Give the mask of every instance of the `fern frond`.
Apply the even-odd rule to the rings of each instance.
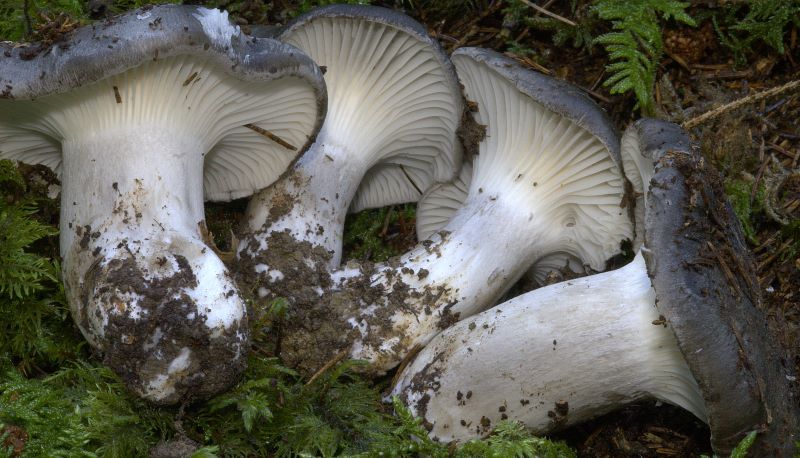
[[[653,96],[653,91],[658,63],[663,53],[660,19],[677,21],[695,27],[695,22],[685,11],[689,3],[672,0],[598,0],[593,7],[593,11],[602,19],[610,22],[614,31],[599,36],[593,41],[604,46],[612,63],[605,67],[612,75],[604,82],[604,86],[609,87],[612,94],[620,94],[633,91],[637,101],[637,107],[646,115],[653,115],[655,110]]]

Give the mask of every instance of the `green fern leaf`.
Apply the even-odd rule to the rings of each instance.
[[[632,91],[636,98],[638,108],[646,115],[652,116],[655,110],[653,96],[653,91],[658,63],[663,53],[663,42],[659,17],[664,20],[672,20],[694,26],[695,22],[685,11],[689,3],[672,0],[598,0],[593,7],[593,11],[602,19],[610,22],[614,32],[607,33],[595,38],[595,43],[603,45],[609,55],[611,62],[606,68],[611,74],[604,84],[612,94],[620,94]]]

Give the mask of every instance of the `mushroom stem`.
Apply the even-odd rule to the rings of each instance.
[[[240,238],[240,247],[250,252],[239,255],[254,257],[267,248],[267,240],[273,232],[288,232],[294,238],[321,247],[329,254],[328,265],[332,267],[338,266],[341,260],[344,224],[348,207],[360,184],[360,179],[371,165],[365,161],[363,155],[355,154],[345,147],[329,143],[317,142],[299,159],[288,175],[258,194],[250,201],[245,219],[247,223],[247,233]]]
[[[354,277],[352,268],[328,275],[327,267],[305,255],[309,247],[288,250],[288,256],[300,257],[301,263],[274,270],[280,258],[268,263],[270,270],[256,263],[254,271],[268,274],[261,276],[260,294],[286,297],[292,305],[281,348],[285,363],[312,374],[339,351],[348,350],[353,358],[369,360],[373,371],[381,373],[399,364],[415,346],[424,345],[437,331],[491,306],[529,266],[547,256],[564,254],[595,270],[603,269],[608,258],[619,252],[621,241],[630,237],[632,226],[620,205],[624,192],[619,164],[618,140],[602,110],[569,85],[526,71],[504,57],[483,50],[461,51],[455,59],[468,92],[473,89],[479,104],[478,121],[488,126],[474,163],[475,175],[464,204],[443,229],[399,258],[380,265],[362,265]],[[306,286],[314,281],[319,287],[316,292]],[[279,243],[270,243],[270,252]]]
[[[534,431],[542,432],[577,423],[613,410],[624,404],[652,397],[686,409],[707,423],[707,416],[701,392],[678,346],[672,330],[667,328],[655,305],[655,293],[651,285],[643,258],[640,253],[629,265],[617,270],[544,287],[508,301],[458,324],[438,335],[402,373],[393,391],[409,405],[413,413],[432,425],[431,434],[442,441],[465,440],[486,435],[498,421],[508,418],[518,420]],[[590,366],[591,377],[585,376]]]
[[[73,314],[82,332],[94,347],[103,350],[106,360],[139,394],[152,401],[162,403],[174,402],[183,391],[178,385],[203,385],[194,395],[203,396],[223,389],[243,368],[247,342],[246,309],[231,278],[220,259],[203,243],[199,228],[203,221],[203,172],[201,160],[189,161],[187,157],[201,158],[206,147],[194,136],[153,123],[130,124],[98,132],[74,133],[63,141],[63,174],[74,178],[65,180],[62,193],[61,242],[66,288]],[[206,370],[204,365],[226,361],[227,370],[218,371]]]
[[[474,190],[445,227],[401,257],[382,264],[362,266],[358,269],[348,267],[331,273],[329,281],[313,280],[319,277],[284,272],[272,275],[274,281],[266,282],[259,292],[286,297],[293,305],[295,315],[283,330],[282,357],[291,366],[312,373],[339,351],[348,350],[352,358],[370,361],[373,372],[382,373],[397,365],[416,346],[426,344],[434,334],[456,322],[492,306],[534,261],[551,252],[568,253],[580,258],[580,249],[562,227],[576,209],[571,205],[550,201],[547,197],[522,205],[516,192],[499,192],[505,188],[499,183],[494,192]],[[304,278],[321,287],[315,293],[290,278]],[[549,183],[542,180],[537,189],[547,196],[550,185],[565,189],[561,182]],[[582,240],[584,247],[603,240]],[[325,268],[318,265],[311,275],[317,275]]]
[[[512,195],[494,196],[483,193],[470,197],[444,228],[399,258],[398,263],[376,265],[370,284],[388,293],[383,305],[392,311],[391,320],[375,320],[370,309],[352,318],[368,327],[366,333],[356,344],[352,352],[352,357],[374,361],[377,370],[386,370],[397,364],[414,345],[426,343],[432,335],[463,317],[468,317],[494,304],[523,273],[529,265],[527,261],[540,258],[543,252],[552,249],[559,251],[568,247],[559,245],[557,226],[545,223],[550,219],[538,217],[532,213],[520,214]],[[368,338],[372,341],[376,335],[385,337],[386,341],[376,347],[362,341]],[[387,343],[393,341],[401,344],[390,349]],[[402,304],[392,303],[393,298],[401,298]]]

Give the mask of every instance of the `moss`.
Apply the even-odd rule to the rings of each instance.
[[[415,218],[416,207],[410,203],[405,205],[363,211],[348,217],[345,226],[344,244],[348,257],[361,260],[369,260],[377,262],[387,261],[390,257],[400,254],[401,247],[387,242],[385,235],[389,226],[404,222],[413,222]]]
[[[754,196],[752,191],[753,187],[753,181],[744,179],[730,179],[725,182],[725,191],[729,198],[734,210],[742,225],[745,235],[750,242],[754,244],[758,244],[758,238],[756,234],[757,220],[763,216],[764,200],[766,196],[766,191],[764,185],[760,185]]]

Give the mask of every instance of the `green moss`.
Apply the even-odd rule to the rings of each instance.
[[[82,340],[78,337],[69,315],[60,278],[60,267],[58,263],[33,251],[33,245],[58,234],[55,228],[43,222],[39,208],[52,204],[46,197],[36,193],[42,189],[29,186],[13,162],[0,159],[0,335],[7,336],[0,339],[0,356],[5,356],[25,372],[37,371],[42,372],[81,352]]]
[[[550,33],[554,44],[558,46],[570,45],[576,48],[584,48],[591,53],[594,38],[593,34],[598,25],[598,18],[586,4],[579,5],[575,0],[570,1],[570,18],[576,25],[571,25],[557,19],[547,16],[532,14],[534,10],[527,4],[521,0],[511,0],[503,10],[504,18],[503,23],[512,28],[522,26]],[[530,54],[530,50],[518,43],[509,40],[510,50],[518,54]]]
[[[748,2],[729,2],[716,14],[712,16],[713,23],[721,42],[732,51],[737,65],[742,66],[746,64],[748,56],[752,55],[756,45],[765,44],[779,54],[783,54],[785,49],[784,42],[789,28],[793,24],[800,28],[800,0],[756,0]]]
[[[725,189],[734,210],[742,225],[744,233],[748,240],[752,243],[757,244],[758,242],[756,227],[756,218],[763,216],[763,208],[766,191],[762,184],[755,194],[754,199],[751,199],[753,186],[753,182],[749,180],[739,179],[730,179],[725,182]]]
[[[781,240],[788,240],[792,241],[787,249],[781,252],[781,260],[783,261],[800,258],[800,219],[796,219],[781,228]]]
[[[346,222],[344,232],[344,242],[345,250],[349,252],[351,258],[379,262],[385,261],[391,257],[400,254],[396,248],[387,243],[383,236],[384,229],[397,222],[402,218],[407,221],[413,221],[415,217],[416,207],[411,204],[363,211],[349,217]]]

